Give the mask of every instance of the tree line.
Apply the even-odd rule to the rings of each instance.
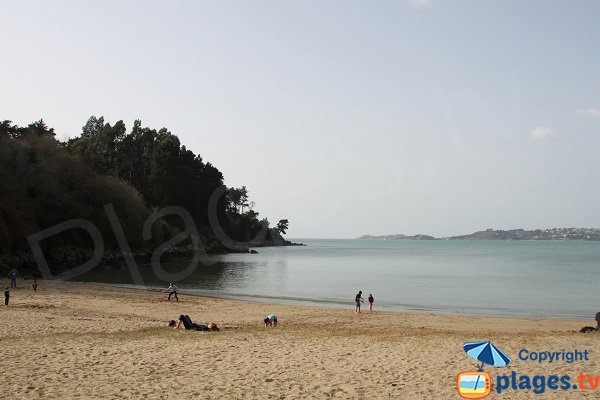
[[[288,220],[281,220],[275,228],[271,228],[268,219],[259,217],[245,187],[224,189],[224,177],[217,168],[181,144],[178,137],[165,128],[158,130],[142,126],[141,120],[136,120],[128,133],[123,120],[112,124],[99,117],[91,116],[82,128],[81,135],[64,142],[57,140],[54,130],[40,120],[21,128],[8,120],[0,120],[0,252],[0,257],[7,259],[28,256],[27,236],[69,219],[82,218],[89,220],[98,227],[108,248],[116,248],[115,240],[102,205],[113,204],[132,249],[151,249],[181,231],[184,223],[179,217],[166,216],[153,228],[155,232],[151,241],[144,241],[141,236],[143,223],[152,212],[165,206],[177,206],[185,208],[193,219],[200,233],[203,244],[210,249],[224,245],[214,235],[209,214],[209,204],[214,193],[221,188],[223,195],[213,200],[213,214],[228,237],[239,242],[248,242],[263,232],[263,240],[270,241],[287,229]],[[73,230],[46,240],[43,247],[57,259],[64,256],[63,252],[71,252],[90,247],[86,235]]]

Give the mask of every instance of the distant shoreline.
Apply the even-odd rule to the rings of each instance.
[[[524,229],[500,230],[488,229],[483,231],[479,231],[470,234],[437,238],[433,236],[420,234],[414,235],[395,234],[391,235],[364,235],[358,238],[360,240],[519,240],[542,241],[600,241],[600,229],[596,228],[553,228],[547,229],[526,230]]]
[[[538,312],[518,312],[507,310],[500,312],[495,312],[471,310],[465,308],[459,309],[444,309],[440,307],[428,307],[424,305],[401,305],[377,300],[377,310],[381,312],[400,314],[415,314],[466,317],[481,317],[518,319],[579,321],[590,317],[586,314],[577,315],[553,314],[546,314]],[[274,296],[223,293],[211,290],[180,288],[180,296],[192,296],[196,298],[225,300],[261,304],[280,305],[302,307],[312,307],[339,310],[354,310],[354,302],[332,299],[312,299],[296,297]],[[67,281],[74,284],[89,285],[110,288],[115,288],[158,293],[161,288],[153,286],[141,286],[130,284],[109,283],[88,281]]]

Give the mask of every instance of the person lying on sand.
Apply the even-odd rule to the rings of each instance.
[[[172,320],[169,322],[168,326],[178,330],[183,322],[184,327],[186,330],[207,331],[219,331],[218,325],[214,323],[204,324],[200,324],[192,322],[191,318],[187,315],[180,315],[178,321]]]
[[[277,317],[275,314],[270,314],[262,321],[265,323],[265,327],[269,326],[273,326],[276,327],[278,322]]]
[[[586,326],[582,328],[579,332],[584,333],[588,333],[598,331],[600,331],[600,312],[598,312],[595,317],[596,323],[597,321],[597,325],[595,328],[591,326]]]

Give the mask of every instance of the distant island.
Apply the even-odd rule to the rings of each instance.
[[[377,236],[365,235],[358,238],[358,239],[377,240],[437,240],[435,237],[426,235],[419,234],[410,236],[408,236],[401,234],[397,234],[393,235],[389,235]]]
[[[571,240],[594,241],[600,241],[600,229],[594,228],[552,228],[548,229],[524,230],[525,229],[499,230],[489,229],[465,235],[437,238],[427,235],[420,234],[409,236],[401,234],[376,236],[368,235],[361,236],[357,239],[384,240]]]

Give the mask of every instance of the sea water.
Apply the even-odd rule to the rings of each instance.
[[[183,292],[252,299],[273,302],[312,304],[353,308],[355,294],[361,289],[365,299],[371,292],[375,299],[375,310],[406,310],[484,315],[530,316],[591,319],[600,309],[600,242],[568,241],[450,241],[294,239],[307,246],[257,248],[258,254],[233,254],[210,256],[180,277],[177,283]],[[129,270],[90,273],[78,279],[121,284],[133,284]],[[142,281],[138,285],[154,287],[164,286],[165,274],[158,274],[149,266],[140,266]],[[161,269],[167,273],[183,272],[188,266],[189,260],[162,264]]]

